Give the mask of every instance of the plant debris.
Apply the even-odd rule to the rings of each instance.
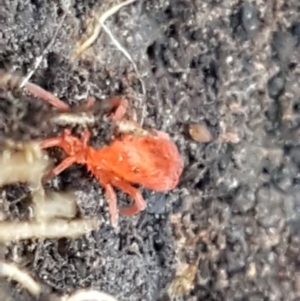
[[[117,301],[117,299],[116,299],[110,295],[103,292],[98,291],[94,290],[81,290],[76,292],[70,296],[63,296],[60,301],[83,301],[87,300],[104,301]]]
[[[0,277],[6,278],[11,281],[15,281],[20,284],[33,296],[37,299],[42,295],[42,289],[41,285],[32,278],[26,271],[21,269],[16,265],[12,263],[8,263],[0,260]],[[70,295],[56,296],[55,295],[49,296],[49,300],[62,301],[84,301],[88,300],[103,301],[116,301],[118,300],[111,296],[110,295],[100,291],[89,289],[84,290],[79,290]]]
[[[57,218],[70,219],[68,220],[75,218],[77,212],[76,195],[72,192],[60,192],[46,191],[46,192],[42,189],[36,189],[31,192],[35,220],[38,221],[43,222]]]
[[[208,143],[211,142],[212,138],[212,134],[210,132],[204,124],[191,124],[189,127],[189,133],[192,139],[198,142],[204,143]]]
[[[53,219],[49,221],[42,222],[38,222],[32,221],[28,222],[24,221],[20,222],[12,221],[14,222],[0,222],[0,241],[3,242],[17,241],[29,239],[50,239],[67,238],[74,239],[79,237],[94,230],[98,229],[100,224],[98,218],[94,217],[95,218],[89,217],[91,218],[83,219],[64,220],[62,219]]]
[[[19,182],[24,183],[29,183],[32,189],[36,189],[40,187],[42,178],[49,168],[51,168],[51,161],[48,156],[46,152],[40,149],[39,142],[20,143],[10,140],[4,140],[2,143],[1,150],[2,152],[0,156],[0,167],[1,171],[0,182],[1,186],[9,184],[14,184]]]
[[[122,2],[114,5],[113,1],[107,1],[113,4],[110,8],[103,12],[104,8],[102,6],[99,10],[99,12],[94,12],[94,18],[97,19],[95,22],[90,22],[90,24],[96,23],[93,29],[88,29],[88,31],[92,33],[91,34],[83,43],[83,41],[79,41],[75,51],[76,56],[80,56],[84,52],[93,44],[98,37],[102,28],[104,28],[104,24],[105,22],[108,18],[116,13],[122,8],[136,1],[138,0],[126,0]],[[130,56],[127,52],[127,51],[122,48],[121,49],[121,50],[130,61],[132,60]],[[105,31],[109,33],[111,32],[105,27]],[[113,37],[112,41],[115,43],[115,39]],[[119,42],[116,46],[119,48]],[[110,36],[111,38],[111,33]]]
[[[0,262],[0,277],[4,277],[17,282],[30,292],[30,294],[36,297],[38,297],[39,296],[41,292],[41,288],[39,284],[25,271],[21,270],[19,267],[12,263],[8,263],[1,261]]]

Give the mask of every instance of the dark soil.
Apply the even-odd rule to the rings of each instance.
[[[132,218],[120,217],[120,232],[116,233],[110,226],[107,205],[101,186],[83,167],[74,166],[58,177],[59,189],[76,188],[81,213],[85,216],[100,215],[108,222],[97,231],[75,240],[26,241],[9,245],[4,253],[7,260],[15,262],[29,271],[31,275],[53,293],[63,294],[90,287],[110,293],[120,300],[167,300],[166,288],[174,280],[178,266],[182,263],[191,263],[199,259],[196,274],[190,282],[191,287],[183,297],[174,291],[177,300],[293,301],[300,300],[300,203],[298,195],[300,191],[300,55],[300,5],[298,0],[255,0],[250,2],[219,0],[139,0],[122,9],[107,21],[107,25],[132,56],[145,83],[147,94],[144,98],[140,84],[131,64],[103,32],[93,46],[90,55],[78,61],[72,59],[73,50],[83,31],[84,19],[89,18],[97,5],[108,5],[108,1],[92,1],[1,0],[0,5],[0,62],[5,68],[26,74],[50,41],[63,15],[62,4],[69,5],[68,14],[51,50],[47,53],[31,81],[54,93],[72,106],[83,102],[88,95],[96,96],[98,103],[113,95],[122,95],[128,98],[132,109],[139,116],[142,105],[146,106],[145,124],[169,133],[178,146],[185,162],[185,169],[178,188],[165,194],[142,190],[148,205],[148,209]],[[3,137],[11,137],[22,140],[55,136],[59,129],[44,125],[50,107],[33,97],[1,91],[0,128]],[[1,199],[2,207],[14,218],[26,218],[29,208],[22,202],[28,194],[27,188],[16,184],[4,189]],[[214,138],[208,143],[195,142],[189,135],[188,126],[193,123],[205,125]],[[31,300],[27,292],[17,285],[3,280],[3,290],[15,301]],[[97,132],[101,125],[94,126],[92,144],[99,145],[104,137]],[[123,194],[119,192],[119,201],[126,200]]]

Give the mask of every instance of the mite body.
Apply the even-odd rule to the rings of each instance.
[[[149,131],[145,130],[132,121],[123,119],[129,104],[126,100],[118,98],[111,98],[108,103],[109,107],[116,109],[109,117],[116,126],[118,130],[118,136],[111,141],[109,145],[99,149],[95,149],[89,145],[90,133],[88,130],[84,130],[81,139],[71,134],[70,130],[65,129],[62,136],[58,137],[50,138],[40,142],[41,149],[45,149],[53,147],[61,147],[65,152],[67,156],[61,163],[52,170],[51,176],[58,175],[73,164],[85,164],[92,173],[104,188],[108,201],[112,225],[117,227],[118,219],[117,198],[113,187],[115,187],[123,191],[134,199],[134,204],[126,208],[120,208],[119,213],[126,215],[133,215],[145,209],[146,204],[139,190],[131,185],[138,184],[152,190],[161,192],[171,190],[178,184],[183,168],[183,161],[174,142],[169,138],[168,134],[155,130]],[[61,111],[66,112],[72,110],[69,106],[49,92],[34,84],[27,82],[24,87],[24,89]],[[6,74],[4,83],[0,81],[0,86],[5,84],[9,87],[12,80],[14,85],[22,79],[15,76],[0,72],[0,75]],[[93,108],[95,104],[95,98],[90,97],[83,106],[78,108],[84,111]]]
[[[115,187],[123,191],[129,195],[134,199],[134,204],[126,208],[119,208],[120,214],[131,216],[146,208],[146,204],[139,190],[133,187],[131,184],[138,184],[155,191],[167,191],[176,187],[183,169],[183,161],[176,146],[168,137],[165,133],[156,132],[157,135],[137,136],[134,134],[126,134],[119,138],[112,141],[111,144],[100,149],[95,149],[88,145],[90,137],[90,133],[87,129],[82,135],[81,139],[72,135],[70,131],[66,129],[61,137],[52,138],[45,140],[41,143],[43,149],[56,146],[61,148],[66,152],[67,156],[58,166],[53,169],[52,175],[57,175],[70,166],[75,163],[80,164],[86,164],[88,169],[98,180],[105,190],[105,193],[108,200],[112,226],[116,227],[118,222],[117,198],[113,187]]]

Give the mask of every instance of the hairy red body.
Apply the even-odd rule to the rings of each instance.
[[[57,175],[74,163],[87,165],[88,170],[92,172],[104,188],[109,203],[112,225],[117,226],[117,199],[113,186],[129,194],[135,201],[133,205],[127,208],[120,208],[119,212],[124,215],[133,215],[145,209],[146,204],[139,190],[129,184],[138,184],[155,191],[167,191],[176,187],[183,169],[183,161],[178,151],[176,146],[168,137],[165,133],[156,132],[157,136],[137,136],[133,134],[126,134],[119,139],[113,140],[111,144],[99,149],[95,149],[88,145],[90,135],[89,131],[85,131],[81,139],[72,135],[69,130],[65,130],[63,136],[44,140],[41,144],[42,148],[47,148],[56,146],[60,147],[66,152],[67,158],[52,170],[53,175]]]
[[[167,134],[156,130],[149,132],[142,129],[139,125],[129,121],[122,123],[120,122],[125,114],[129,103],[125,100],[113,97],[110,101],[111,105],[116,108],[114,114],[110,115],[111,120],[119,127],[120,136],[112,140],[110,144],[97,150],[89,145],[90,133],[87,129],[83,134],[81,138],[72,135],[70,131],[66,129],[61,137],[50,138],[41,142],[41,148],[61,147],[65,152],[67,156],[61,163],[52,170],[52,175],[58,175],[73,164],[85,164],[89,170],[97,179],[104,188],[108,201],[112,225],[116,227],[118,218],[117,201],[116,195],[113,186],[128,194],[134,199],[134,203],[130,207],[118,209],[120,213],[126,215],[133,215],[146,208],[146,204],[139,190],[130,184],[138,184],[155,191],[166,191],[176,188],[183,170],[183,161],[174,142],[169,137]],[[28,83],[25,88],[30,92],[48,103],[61,110],[68,110],[69,106],[52,94],[33,84]],[[83,108],[91,108],[95,102],[94,98],[90,97]]]

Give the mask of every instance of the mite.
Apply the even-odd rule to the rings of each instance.
[[[108,101],[116,110],[110,117],[119,130],[119,135],[110,142],[110,144],[99,149],[95,149],[88,144],[91,136],[89,131],[85,129],[80,138],[72,135],[70,130],[65,129],[61,136],[43,140],[40,144],[42,149],[46,149],[54,147],[59,147],[63,149],[66,154],[66,158],[57,166],[53,168],[50,176],[56,176],[69,167],[74,164],[82,164],[87,166],[87,168],[95,177],[103,187],[108,201],[112,227],[116,227],[118,223],[118,212],[123,215],[131,216],[145,209],[146,204],[139,190],[131,185],[136,184],[157,192],[163,192],[171,190],[177,186],[184,167],[183,160],[179,153],[177,146],[170,138],[168,134],[156,130],[148,131],[143,129],[137,124],[132,121],[123,119],[129,104],[125,99],[113,98]],[[63,111],[68,111],[70,107],[52,94],[37,86],[31,83],[26,83],[25,88],[29,92],[55,107]],[[123,191],[133,198],[134,202],[131,206],[124,208],[117,208],[117,199],[114,187]],[[87,109],[93,106],[96,100],[91,96],[83,107]]]
[[[81,138],[72,135],[69,129],[65,129],[61,137],[50,138],[41,142],[41,147],[44,149],[56,146],[62,148],[68,156],[61,163],[52,170],[52,176],[57,175],[73,164],[85,164],[87,168],[97,179],[104,188],[108,202],[112,226],[116,227],[118,223],[118,217],[117,200],[114,187],[118,188],[132,197],[134,201],[132,206],[125,208],[119,208],[119,213],[124,215],[131,216],[145,209],[146,204],[139,190],[133,187],[131,184],[138,184],[154,191],[161,192],[174,189],[177,185],[183,169],[183,162],[176,146],[165,133],[156,131],[156,135],[142,136],[136,136],[136,134],[125,134],[121,137],[112,141],[109,145],[99,149],[95,149],[89,145],[90,133],[87,129],[84,131]]]

